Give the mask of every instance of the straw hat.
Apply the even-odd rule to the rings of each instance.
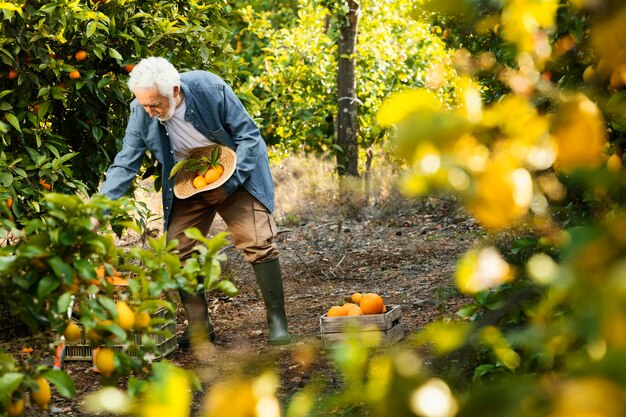
[[[176,174],[175,179],[174,192],[177,198],[184,199],[201,192],[211,190],[219,187],[225,183],[232,175],[235,171],[237,159],[236,154],[232,149],[222,145],[211,145],[206,147],[195,148],[188,154],[187,159],[199,159],[203,157],[210,158],[212,152],[216,146],[219,150],[218,163],[223,166],[224,171],[220,178],[214,182],[200,189],[193,187],[193,181],[196,176],[196,173],[187,169],[183,169]]]

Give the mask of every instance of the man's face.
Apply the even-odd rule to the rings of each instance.
[[[158,89],[156,88],[142,89],[138,89],[133,92],[139,103],[149,115],[151,117],[156,117],[161,121],[165,121],[169,119],[173,116],[176,106],[174,98],[165,96],[159,93]],[[176,97],[179,91],[178,87],[174,87],[174,97]]]

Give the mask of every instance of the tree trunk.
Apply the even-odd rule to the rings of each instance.
[[[338,48],[339,54],[337,78],[338,102],[338,114],[336,127],[337,143],[341,149],[337,155],[337,168],[339,176],[358,176],[358,147],[357,143],[358,131],[358,103],[356,97],[355,65],[356,61],[355,57],[356,49],[358,20],[360,12],[358,2],[354,0],[349,0],[349,11],[346,17],[347,21],[341,26]]]

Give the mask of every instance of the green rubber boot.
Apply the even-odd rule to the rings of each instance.
[[[195,295],[190,294],[180,289],[179,294],[187,316],[188,321],[188,325],[183,334],[177,340],[179,347],[184,348],[189,348],[192,343],[200,342],[210,340],[212,344],[216,339],[216,334],[208,313],[208,306],[205,295],[203,291]]]
[[[280,268],[279,259],[252,265],[255,273],[257,282],[260,288],[264,301],[267,315],[267,319],[269,330],[268,343],[271,345],[282,345],[291,343],[291,338],[288,332],[288,328],[284,300],[284,294],[281,269]]]

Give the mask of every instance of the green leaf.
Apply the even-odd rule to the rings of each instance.
[[[59,370],[51,370],[44,373],[43,376],[54,385],[57,389],[60,395],[67,398],[72,398],[76,392],[74,383],[72,379],[68,374],[63,371]]]
[[[115,302],[111,299],[105,296],[100,295],[98,298],[99,303],[109,312],[114,319],[117,319],[117,310]]]
[[[145,33],[140,28],[135,25],[131,25],[131,29],[135,35],[136,35],[141,38],[145,38]]]
[[[209,244],[209,239],[206,238],[199,229],[195,228],[189,228],[184,231],[185,236],[191,239],[193,239],[201,242],[208,246]]]
[[[0,393],[5,394],[9,394],[15,391],[20,385],[24,377],[22,373],[11,372],[3,375],[0,379]]]
[[[222,281],[218,282],[215,288],[223,293],[228,296],[233,297],[239,294],[239,290],[236,287],[231,281],[225,280],[220,280]]]
[[[5,116],[8,122],[17,130],[21,132],[20,124],[17,118],[14,114],[10,113],[6,113]]]
[[[72,296],[70,293],[66,292],[61,295],[57,301],[57,311],[63,313],[67,312],[70,305]]]
[[[0,272],[5,272],[9,271],[12,267],[17,257],[14,255],[10,256],[1,256],[0,259]]]
[[[86,32],[85,33],[87,38],[89,38],[95,34],[97,27],[96,23],[92,21],[87,24]]]
[[[122,60],[123,60],[123,58],[121,54],[114,49],[113,48],[109,48],[108,50],[109,56],[115,59]]]
[[[137,397],[143,392],[145,388],[149,386],[149,382],[141,380],[135,377],[132,377],[128,379],[128,394],[133,398]]]
[[[176,173],[185,166],[188,162],[188,160],[182,160],[175,164],[170,173],[169,179],[173,178]]]
[[[49,294],[56,289],[60,285],[60,281],[58,277],[52,276],[47,276],[39,281],[37,293],[40,300],[46,299]]]
[[[93,265],[89,260],[85,259],[80,259],[73,264],[80,277],[88,279],[95,279],[97,275]]]
[[[0,185],[4,186],[5,187],[9,187],[13,182],[13,176],[10,172],[6,171],[2,171],[4,172],[0,172]]]
[[[47,260],[49,264],[53,270],[56,276],[61,278],[64,282],[66,278],[73,278],[74,271],[72,267],[64,262],[59,256],[54,256]]]

